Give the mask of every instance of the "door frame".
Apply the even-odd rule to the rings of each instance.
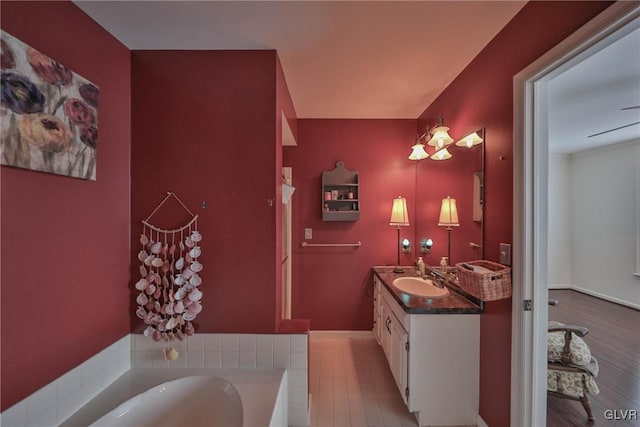
[[[292,201],[288,201],[290,202],[282,205],[282,254],[281,267],[282,271],[281,286],[281,319],[291,319],[292,281]],[[283,182],[292,186],[292,167],[282,167],[282,174]]]
[[[546,82],[553,77],[636,28],[640,18],[640,5],[636,2],[619,1],[608,8],[515,76],[513,83],[514,94],[513,237],[513,283],[511,371],[511,425],[527,427],[546,425],[546,341],[548,316],[547,255],[547,220],[548,198],[547,189],[548,167],[547,115],[546,106]],[[532,300],[532,311],[523,311],[524,300]]]

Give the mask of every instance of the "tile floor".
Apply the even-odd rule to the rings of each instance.
[[[350,335],[315,333],[310,334],[309,375],[309,387],[311,395],[311,426],[417,426],[415,419],[408,410],[394,381],[381,347],[377,344],[373,335],[362,334]]]

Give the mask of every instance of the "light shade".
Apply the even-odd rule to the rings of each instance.
[[[431,160],[437,160],[435,161],[443,160],[447,160],[451,158],[452,158],[452,154],[449,152],[447,148],[442,148],[436,152],[431,156]]]
[[[394,226],[398,227],[405,226],[410,226],[409,222],[408,211],[406,201],[404,197],[399,196],[393,200],[393,202],[390,220],[390,226]]]
[[[282,204],[288,204],[290,201],[293,194],[295,190],[295,187],[286,183],[282,183]]]
[[[455,143],[456,146],[458,146],[470,148],[483,142],[483,138],[476,132],[473,132]]]
[[[456,200],[448,196],[442,200],[442,202],[439,220],[438,226],[443,226],[448,227],[459,226],[458,212],[457,209]]]
[[[412,151],[408,158],[411,160],[420,160],[428,158],[428,154],[425,150],[424,148],[424,144],[418,143],[413,146],[412,147]]]
[[[449,127],[443,126],[437,126],[431,130],[433,137],[428,141],[428,145],[435,147],[439,149],[453,142],[453,138],[448,134]]]

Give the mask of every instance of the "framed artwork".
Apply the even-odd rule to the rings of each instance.
[[[98,105],[99,87],[73,72],[63,65],[27,45],[11,35],[0,30],[1,51],[0,164],[89,180],[96,180],[98,121]]]

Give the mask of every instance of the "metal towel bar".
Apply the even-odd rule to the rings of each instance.
[[[363,244],[359,241],[355,243],[309,243],[305,241],[303,241],[302,243],[301,241],[301,246],[306,247],[359,247]]]

